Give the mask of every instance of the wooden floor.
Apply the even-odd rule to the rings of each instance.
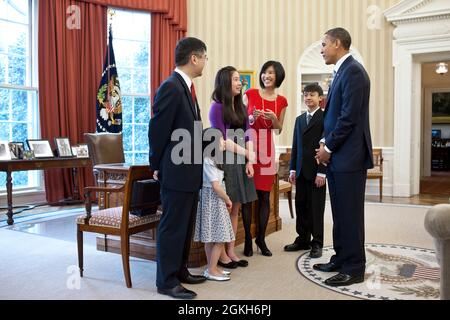
[[[421,195],[416,195],[408,198],[404,197],[393,197],[383,196],[382,203],[393,204],[416,205],[421,205],[430,206],[438,204],[446,203],[450,203],[450,194],[445,195],[429,194],[419,194]],[[366,202],[379,202],[379,196],[365,196]]]
[[[421,179],[420,190],[421,194],[428,194],[445,195],[450,196],[450,171],[432,171],[430,177],[422,177]]]

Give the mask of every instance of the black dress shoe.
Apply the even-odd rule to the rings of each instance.
[[[242,267],[246,267],[248,266],[248,262],[249,261],[245,260],[242,259],[237,261],[231,260],[237,264],[237,266]]]
[[[181,299],[192,299],[196,297],[197,295],[196,293],[192,291],[187,289],[180,285],[178,285],[173,288],[167,289],[158,288],[158,293],[170,296],[174,298]]]
[[[316,270],[323,272],[332,272],[339,271],[340,267],[331,262],[323,264],[315,264],[313,265],[313,269]]]
[[[309,245],[303,244],[299,244],[294,242],[294,243],[287,245],[284,247],[284,251],[293,252],[293,251],[308,250],[311,248]]]
[[[199,275],[195,275],[189,274],[185,276],[181,276],[178,278],[180,282],[188,284],[198,284],[203,282],[206,281],[206,277]]]
[[[313,246],[310,252],[309,257],[312,258],[320,258],[322,255],[322,248],[321,248],[317,246]]]
[[[325,280],[325,284],[331,286],[335,287],[340,286],[344,286],[351,285],[351,284],[364,282],[364,275],[353,276],[341,273],[338,273],[338,274]]]
[[[224,263],[219,260],[218,263],[219,266],[230,269],[234,269],[238,267],[238,266],[237,262],[231,260],[229,263]]]

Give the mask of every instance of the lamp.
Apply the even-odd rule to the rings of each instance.
[[[447,73],[448,71],[448,64],[443,62],[436,64],[436,70],[435,70],[437,74],[443,75]]]

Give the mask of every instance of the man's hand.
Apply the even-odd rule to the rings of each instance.
[[[153,173],[153,179],[157,181],[158,181],[158,175],[159,171],[157,170],[156,169]]]
[[[291,183],[291,184],[295,184],[296,182],[296,172],[294,171],[290,173],[289,180]]]
[[[247,163],[246,166],[246,173],[249,178],[252,178],[254,176],[254,172],[253,165],[251,163]]]
[[[316,153],[316,155],[315,157],[318,164],[322,164],[327,165],[330,161],[331,154],[327,152],[324,148],[324,144],[321,143],[319,149],[315,149]]]
[[[316,176],[315,180],[315,184],[317,188],[323,187],[325,184],[326,179],[325,178],[320,176]]]

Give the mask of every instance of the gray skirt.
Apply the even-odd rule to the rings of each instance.
[[[245,164],[224,164],[224,173],[226,189],[228,195],[233,203],[237,203],[238,202],[242,204],[252,202],[257,200],[257,195],[255,187],[253,178],[248,177],[245,171]]]

